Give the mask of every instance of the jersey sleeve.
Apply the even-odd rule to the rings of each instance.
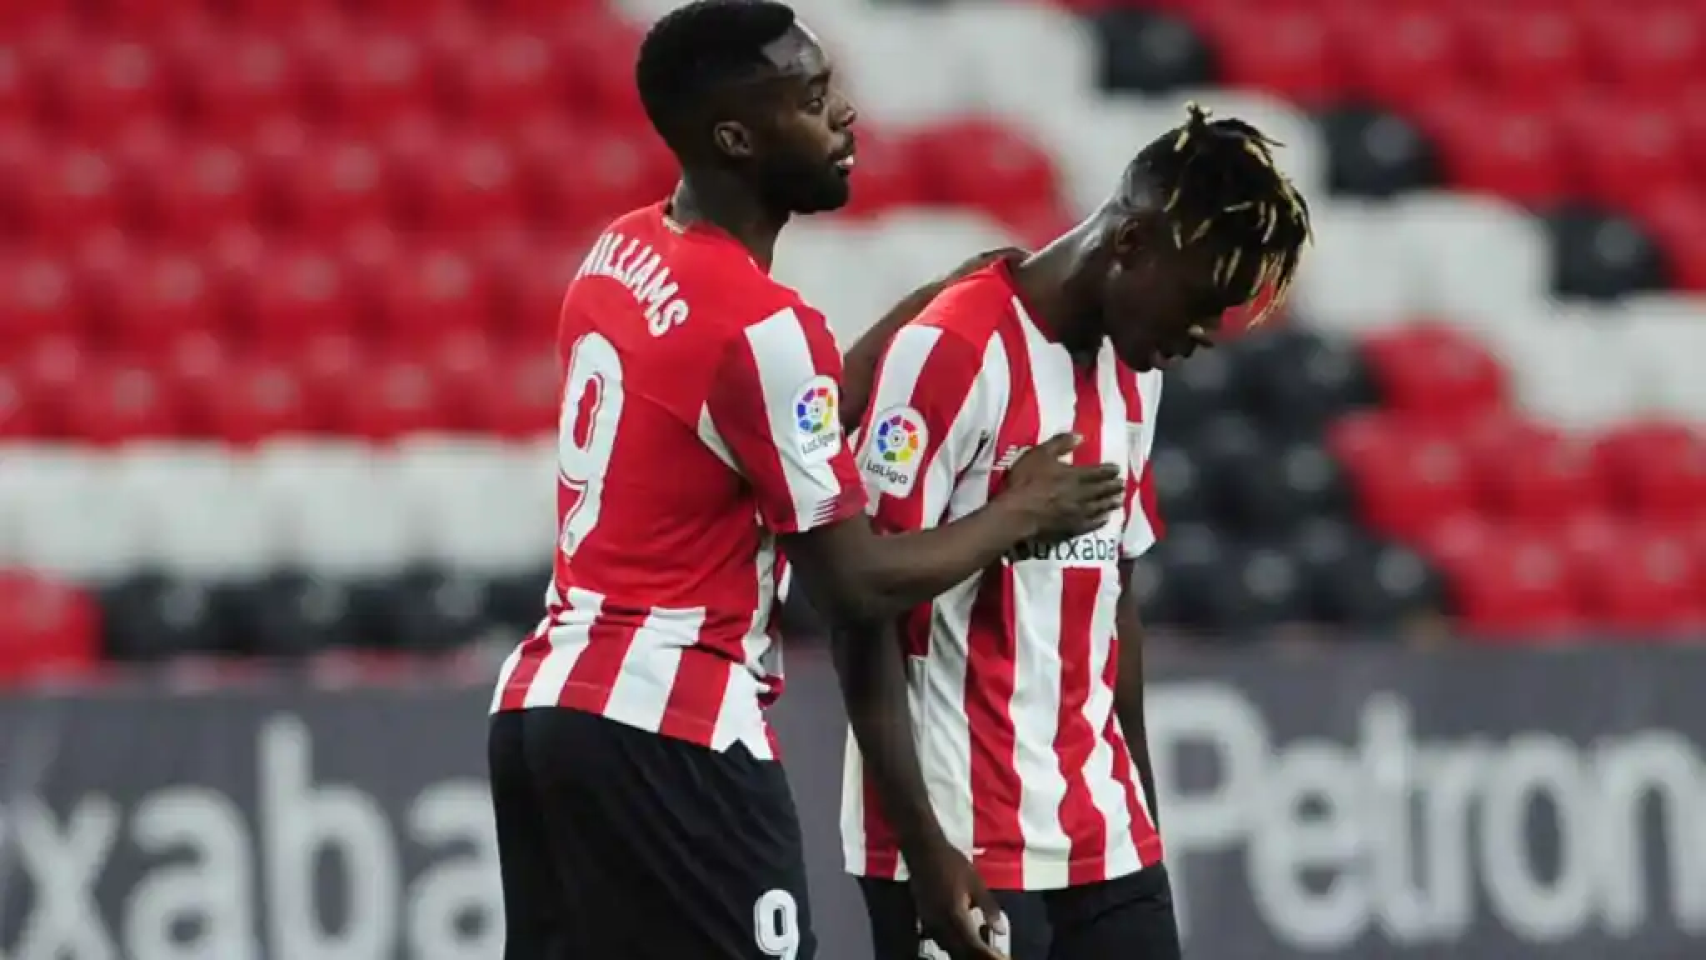
[[[1123,559],[1133,559],[1147,552],[1162,536],[1164,528],[1159,514],[1151,468],[1151,459],[1161,392],[1162,379],[1159,373],[1137,378],[1142,420],[1128,428],[1130,466],[1126,497],[1126,519],[1121,541],[1121,555]]]
[[[752,485],[765,526],[779,534],[803,532],[857,515],[865,504],[857,469],[843,433],[839,415],[840,352],[823,318],[808,308],[796,306],[781,309],[729,340],[717,364],[700,423],[700,438]]]
[[[889,533],[931,528],[940,523],[946,513],[956,478],[973,460],[993,419],[989,386],[984,377],[983,350],[962,337],[933,326],[909,325],[897,332],[880,362],[869,411],[861,430],[859,464],[869,496],[869,509],[879,530]]]

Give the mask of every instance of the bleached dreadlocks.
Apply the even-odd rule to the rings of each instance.
[[[1214,253],[1212,281],[1244,305],[1258,299],[1267,290],[1273,294],[1251,323],[1257,325],[1282,305],[1294,279],[1304,245],[1312,239],[1308,203],[1275,164],[1272,149],[1279,144],[1248,123],[1234,118],[1209,120],[1209,111],[1189,102],[1186,122],[1147,145],[1126,169],[1120,201],[1131,206],[1150,196],[1158,202],[1162,228],[1178,250],[1206,242]]]

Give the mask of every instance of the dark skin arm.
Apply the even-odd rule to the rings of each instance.
[[[916,747],[909,704],[906,658],[891,617],[875,617],[873,602],[849,587],[861,575],[842,569],[844,563],[873,554],[910,552],[884,548],[909,538],[876,536],[862,517],[787,538],[783,546],[815,606],[829,614],[833,656],[851,727],[880,806],[913,873],[913,890],[924,931],[956,960],[1004,960],[985,944],[968,908],[977,907],[989,923],[1003,929],[1000,908],[970,864],[946,838],[929,800]]]
[[[1122,591],[1116,611],[1115,623],[1119,652],[1114,697],[1114,708],[1156,823],[1159,829],[1158,799],[1148,745],[1144,707],[1144,633],[1139,616],[1137,599],[1133,586],[1133,563],[1128,560],[1119,563]]]
[[[851,433],[859,427],[874,388],[877,370],[886,347],[897,331],[920,314],[944,289],[965,276],[998,260],[1017,262],[1028,255],[1022,250],[1008,248],[984,253],[970,259],[945,277],[926,284],[906,296],[865,332],[845,354],[841,388],[842,400],[840,413],[845,431]]]

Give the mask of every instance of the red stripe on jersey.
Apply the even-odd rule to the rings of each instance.
[[[875,878],[895,878],[899,871],[898,839],[882,814],[881,801],[871,776],[867,775],[862,778],[863,808],[863,821],[866,840],[865,875]]]
[[[680,739],[707,740],[711,737],[730,681],[729,661],[688,650],[683,652],[658,731],[662,735]]]
[[[570,671],[558,702],[559,706],[600,714],[605,710],[638,630],[637,624],[613,621],[601,612],[587,629],[586,644]]]
[[[985,572],[972,607],[967,631],[966,710],[971,736],[970,780],[978,800],[974,810],[973,843],[1003,861],[1008,869],[992,869],[989,863],[977,863],[990,885],[1013,888],[1023,887],[1021,851],[1006,848],[1024,837],[1020,811],[1022,788],[1017,759],[1017,734],[1011,708],[1017,680],[1017,615],[1014,605],[1013,567],[1006,562]],[[1019,330],[1004,330],[997,334],[1008,362],[1012,388],[996,451],[1036,442],[1040,422],[1035,392],[1025,387],[1031,383],[1031,361]],[[991,470],[989,500],[995,500],[1006,472]]]
[[[1092,689],[1094,613],[1104,574],[1100,569],[1068,568],[1061,571],[1062,591],[1059,618],[1060,699],[1054,747],[1066,787],[1059,814],[1062,830],[1071,841],[1069,882],[1075,885],[1105,880],[1107,823],[1094,802],[1088,778],[1088,763],[1097,735],[1082,711]],[[1103,415],[1097,367],[1077,369],[1078,391],[1073,428],[1084,440],[1073,454],[1074,465],[1095,465],[1103,461]]]
[[[500,710],[507,711],[521,709],[528,691],[550,648],[550,639],[542,632],[523,640],[516,664],[507,681],[500,700]]]

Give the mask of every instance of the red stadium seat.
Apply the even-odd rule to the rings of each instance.
[[[1624,527],[1603,549],[1578,552],[1572,580],[1594,622],[1614,629],[1641,632],[1696,631],[1706,627],[1706,596],[1699,591],[1699,572],[1693,549],[1684,537]]]
[[[423,52],[410,36],[400,33],[352,34],[324,55],[319,66],[327,71],[322,77],[329,111],[351,130],[359,130],[405,111],[430,104],[434,92],[431,73]]]
[[[1472,475],[1463,453],[1447,434],[1421,429],[1391,414],[1368,414],[1342,419],[1329,434],[1329,446],[1350,477],[1363,521],[1378,532],[1403,539],[1414,539],[1441,519],[1473,511],[1477,507]]]
[[[917,135],[912,145],[927,191],[927,200],[937,204],[980,209],[998,218],[1057,200],[1059,190],[1055,168],[1047,152],[1017,131],[995,122],[967,120],[936,126]]]
[[[1452,328],[1436,324],[1420,323],[1406,328],[1371,336],[1363,342],[1363,351],[1383,400],[1393,409],[1426,422],[1456,423],[1501,409],[1505,405],[1506,388],[1502,366],[1481,344]]]
[[[68,147],[46,155],[21,198],[25,204],[24,221],[33,225],[37,233],[51,242],[64,243],[91,232],[96,227],[118,222],[122,208],[119,172],[105,155],[91,150]]]
[[[1591,3],[1581,6],[1579,15],[1585,29],[1588,53],[1597,76],[1626,93],[1642,97],[1669,98],[1679,87],[1703,78],[1702,64],[1706,62],[1706,20],[1692,4],[1662,2],[1650,5],[1608,5]]]
[[[48,82],[53,101],[64,122],[76,130],[98,133],[118,123],[139,117],[167,113],[170,104],[165,73],[149,46],[138,42],[115,40],[80,44],[72,58],[62,62]]]
[[[38,435],[55,438],[64,436],[67,426],[65,419],[66,409],[73,395],[80,391],[90,364],[82,337],[61,334],[40,342],[19,354],[12,365],[12,375],[30,406],[28,422]]]
[[[564,18],[555,36],[556,58],[566,69],[566,102],[576,116],[633,133],[650,133],[632,78],[641,35],[633,25],[613,16],[586,14]]]
[[[305,86],[301,71],[287,44],[279,37],[262,35],[214,36],[208,44],[187,47],[179,51],[176,69],[188,89],[197,120],[208,132],[229,134],[247,131],[264,118],[298,113],[305,105]]]
[[[345,272],[337,260],[324,254],[309,252],[281,255],[273,266],[257,276],[239,299],[238,312],[248,334],[261,344],[281,345],[293,343],[325,333],[340,333],[354,329],[364,305],[350,289]]]
[[[283,180],[278,186],[286,221],[304,235],[319,236],[346,230],[358,224],[389,218],[392,212],[392,179],[383,155],[372,145],[357,141],[349,141],[313,148],[298,164],[283,172]]]
[[[434,231],[463,234],[486,231],[517,221],[525,211],[517,164],[501,142],[471,139],[456,142],[423,171],[418,185],[424,223]]]
[[[1539,7],[1528,9],[1495,9],[1490,6],[1465,8],[1462,19],[1467,54],[1478,76],[1495,89],[1533,102],[1579,85],[1587,73],[1584,39],[1576,23],[1567,10]]]
[[[168,344],[151,350],[146,357],[168,395],[176,398],[180,426],[185,436],[208,437],[216,435],[212,425],[213,407],[223,402],[222,396],[228,382],[228,369],[233,364],[234,349],[223,331],[204,330],[179,334]]]
[[[544,111],[562,112],[568,82],[564,64],[556,59],[550,39],[535,33],[517,30],[493,35],[464,55],[450,59],[441,66],[451,100],[463,117],[489,128],[505,127]]]
[[[1706,520],[1706,441],[1697,428],[1674,424],[1654,423],[1628,425],[1602,436],[1597,450],[1601,472],[1608,478],[1618,506],[1634,516],[1655,523],[1687,523]]]
[[[164,440],[180,436],[182,425],[176,397],[170,395],[161,379],[144,367],[120,361],[92,365],[82,376],[78,387],[66,400],[64,416],[67,429],[72,436],[94,445],[109,446],[136,440]]]
[[[7,364],[0,362],[0,444],[35,439],[42,435],[43,427],[39,422],[39,417],[36,400],[27,393],[28,385],[23,378]]]
[[[930,174],[922,166],[910,142],[903,137],[886,136],[880,131],[869,130],[862,121],[858,128],[856,185],[847,212],[854,215],[878,213],[896,208],[928,204],[931,194]]]
[[[389,442],[408,435],[444,430],[454,422],[454,414],[447,408],[433,369],[425,362],[401,355],[383,356],[364,372],[348,395],[335,426],[340,432],[375,442]]]
[[[181,338],[217,329],[222,323],[222,305],[215,284],[197,260],[182,255],[161,255],[133,266],[130,280],[117,289],[109,317],[114,346],[137,353],[165,350]]]
[[[477,261],[447,250],[435,250],[397,262],[384,294],[379,317],[382,334],[400,346],[410,344],[429,344],[462,331],[485,329],[494,314],[492,290]]]
[[[20,257],[0,262],[0,357],[12,356],[49,335],[81,331],[87,320],[85,305],[81,298],[73,270],[62,261],[46,257]]]
[[[309,401],[299,372],[287,363],[274,359],[255,357],[229,365],[215,383],[217,389],[204,398],[201,414],[208,434],[227,443],[246,446],[279,436],[301,436],[316,433],[320,427],[314,406]]]
[[[309,415],[318,429],[333,432],[341,431],[347,410],[363,381],[371,375],[372,351],[350,332],[324,332],[298,340],[289,351],[280,350],[279,355],[287,358],[303,389]]]
[[[533,184],[537,185],[541,174],[548,180],[574,179],[572,188],[559,185],[560,221],[541,225],[558,231],[579,229],[606,220],[629,210],[665,199],[676,178],[676,168],[666,149],[650,131],[636,136],[608,126],[576,130],[572,141],[575,145],[571,164],[548,170],[534,170]]]
[[[1706,291],[1706,190],[1704,185],[1695,187],[1660,186],[1637,197],[1630,212],[1648,228],[1665,257],[1671,282],[1682,290]]]
[[[258,189],[253,181],[245,154],[224,144],[192,144],[146,167],[131,170],[144,222],[160,234],[186,241],[208,237],[226,225],[252,222],[258,211]]]
[[[502,352],[496,358],[490,387],[473,398],[474,405],[467,413],[467,420],[483,431],[508,438],[523,439],[556,432],[561,403],[560,394],[562,374],[554,346],[536,347],[521,346]]]
[[[1684,152],[1684,136],[1674,112],[1657,103],[1632,98],[1613,99],[1596,96],[1577,96],[1564,103],[1559,112],[1564,154],[1573,168],[1578,186],[1589,197],[1614,208],[1627,209],[1655,191],[1686,185],[1692,177],[1691,160]]]
[[[510,374],[499,366],[499,344],[486,332],[475,328],[448,332],[442,339],[419,350],[417,358],[427,366],[437,384],[446,415],[445,427],[460,431],[480,431],[485,425],[479,412],[482,408],[482,396]]]
[[[1552,527],[1574,513],[1603,509],[1609,500],[1593,446],[1589,442],[1518,421],[1495,421],[1471,428],[1470,457],[1483,504],[1495,515],[1507,522],[1542,528]]]
[[[1326,19],[1309,10],[1246,4],[1229,16],[1211,16],[1204,18],[1220,64],[1220,81],[1228,86],[1266,91],[1305,105],[1322,105],[1330,102],[1342,92],[1345,82],[1333,43],[1333,35]]]
[[[1329,6],[1327,10],[1334,51],[1343,63],[1345,88],[1367,100],[1409,110],[1458,83],[1465,69],[1461,37],[1448,12],[1427,4],[1409,4],[1394,9],[1385,3],[1377,7],[1354,4]]]
[[[74,588],[19,571],[0,571],[0,683],[13,685],[78,676],[92,669],[99,658],[100,615],[94,600]]]
[[[1494,527],[1483,532],[1474,550],[1441,555],[1449,559],[1443,565],[1462,627],[1488,641],[1534,642],[1577,635],[1586,627],[1568,564],[1557,546],[1541,535]]]
[[[1567,199],[1572,187],[1561,151],[1556,124],[1544,109],[1496,100],[1475,92],[1442,90],[1417,106],[1415,114],[1424,132],[1432,136],[1452,185],[1460,189],[1497,195],[1525,205],[1548,206]]]
[[[9,45],[0,47],[0,125],[21,126],[32,123],[40,113],[38,98],[38,86],[33,63],[23,50]]]

